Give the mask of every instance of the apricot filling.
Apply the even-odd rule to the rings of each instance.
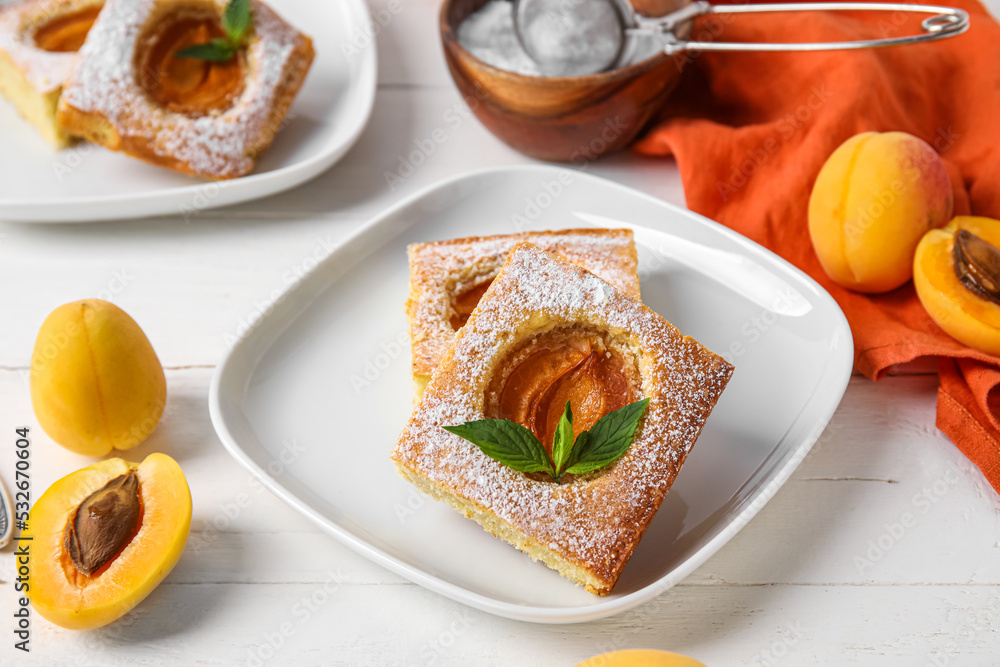
[[[36,45],[43,50],[53,52],[76,52],[81,48],[90,30],[101,11],[102,6],[95,6],[54,18],[35,30],[34,38]]]
[[[159,105],[174,112],[190,115],[202,115],[229,107],[242,91],[245,77],[246,57],[242,49],[236,56],[225,62],[175,57],[184,48],[225,38],[225,33],[218,18],[205,16],[183,16],[163,21],[156,32],[146,41],[147,47],[138,62],[140,83],[149,96]]]
[[[126,474],[118,476],[85,498],[68,521],[64,533],[64,549],[78,571],[89,577],[100,571],[122,552],[140,529],[142,512],[138,478],[133,469]]]
[[[452,328],[457,331],[460,328],[465,325],[480,300],[492,283],[492,278],[482,283],[473,286],[457,294],[453,303],[453,314],[450,320]]]
[[[513,420],[531,430],[550,454],[554,434],[567,402],[570,402],[574,417],[573,424],[574,436],[590,428],[603,416],[638,400],[638,372],[634,363],[613,347],[602,333],[574,330],[548,331],[506,358],[491,383],[487,405],[487,417]]]

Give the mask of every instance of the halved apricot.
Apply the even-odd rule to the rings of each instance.
[[[918,245],[914,259],[914,283],[918,297],[931,318],[947,333],[964,344],[990,354],[1000,355],[1000,304],[988,295],[993,288],[977,286],[975,278],[969,276],[970,269],[974,275],[979,264],[979,271],[991,272],[989,252],[993,249],[1000,255],[1000,221],[982,217],[961,216],[954,218],[945,228],[928,231]],[[959,251],[968,246],[974,255],[987,255],[984,260],[956,257],[956,238],[961,232],[963,241]]]
[[[24,536],[33,539],[28,597],[36,611],[52,623],[70,629],[91,629],[113,622],[135,607],[165,578],[180,558],[190,529],[192,506],[188,485],[178,464],[166,455],[154,453],[138,465],[115,458],[93,464],[58,480],[41,496],[30,511]]]

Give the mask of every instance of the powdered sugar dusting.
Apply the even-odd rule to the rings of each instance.
[[[150,99],[137,80],[136,63],[140,39],[158,0],[109,0],[80,53],[81,59],[64,91],[63,101],[81,111],[101,113],[124,136],[138,137],[147,140],[157,155],[178,160],[197,173],[213,177],[228,177],[248,172],[253,166],[255,149],[261,137],[267,134],[271,111],[294,50],[306,39],[268,7],[257,0],[251,2],[254,34],[248,49],[248,75],[243,92],[230,108],[197,118],[165,110]],[[227,3],[223,0],[213,0],[221,13]]]
[[[35,42],[35,32],[50,21],[68,13],[81,10],[98,3],[88,0],[28,0],[0,7],[0,52],[4,52],[21,70],[32,87],[40,94],[46,94],[58,90],[69,77],[79,54],[71,52],[52,52],[39,48]]]
[[[522,533],[613,584],[662,501],[732,373],[732,366],[677,330],[657,314],[598,277],[528,244],[518,245],[465,326],[460,331],[393,451],[394,460],[443,488],[490,511]],[[606,470],[565,484],[538,482],[487,457],[475,446],[440,427],[484,418],[484,399],[491,372],[514,347],[526,339],[552,328],[583,325],[607,332],[635,351],[642,378],[641,393],[652,399],[629,452]]]
[[[411,322],[411,339],[414,350],[414,373],[429,376],[441,361],[455,334],[450,322],[454,295],[496,276],[511,250],[519,242],[526,241],[558,254],[596,274],[635,297],[639,296],[636,253],[631,229],[575,229],[571,230],[522,233],[416,244],[409,247],[411,270],[410,301],[408,306]]]

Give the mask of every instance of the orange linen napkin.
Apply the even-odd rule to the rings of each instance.
[[[955,188],[955,214],[971,214],[1000,218],[1000,27],[976,0],[957,0],[951,4],[969,10],[972,28],[965,35],[933,43],[868,50],[809,53],[704,53],[688,58],[680,87],[674,92],[662,121],[634,147],[641,155],[674,155],[680,171],[689,208],[734,229],[785,257],[823,285],[837,300],[852,326],[857,370],[876,381],[890,366],[926,356],[937,356],[940,381],[936,423],[1000,492],[1000,359],[969,349],[942,332],[924,312],[911,283],[887,294],[871,296],[846,291],[829,280],[815,256],[807,230],[807,205],[812,185],[825,159],[845,140],[862,131],[904,131],[923,138],[941,153]],[[919,20],[899,13],[825,12],[703,18],[693,29],[696,39],[720,41],[829,41],[896,36],[919,31]]]

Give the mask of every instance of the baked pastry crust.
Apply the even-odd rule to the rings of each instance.
[[[102,5],[104,0],[23,0],[12,4],[0,6],[0,93],[10,101],[25,120],[35,126],[41,135],[57,149],[68,145],[73,138],[57,121],[57,108],[64,82],[68,79],[79,53],[46,51],[35,43],[35,33],[43,26],[54,19]]]
[[[245,85],[230,107],[201,115],[191,115],[168,110],[153,101],[140,84],[136,65],[157,21],[176,13],[207,8],[221,16],[228,0],[109,0],[80,53],[80,59],[64,89],[58,116],[63,126],[97,144],[179,172],[211,179],[228,179],[245,175],[253,169],[257,156],[270,145],[306,75],[314,58],[313,42],[259,0],[251,0],[253,31],[247,46],[247,69]]]
[[[493,279],[515,245],[525,241],[561,256],[597,274],[629,295],[639,298],[640,288],[637,267],[637,256],[632,231],[627,229],[572,229],[560,231],[548,231],[473,237],[409,245],[408,250],[410,266],[410,291],[406,306],[412,351],[412,368],[417,400],[454,339],[456,331],[451,322],[454,313],[454,301],[457,294]]]
[[[733,372],[733,367],[635,299],[583,269],[525,242],[517,245],[465,326],[460,329],[391,454],[399,473],[425,493],[458,509],[489,531],[598,595],[609,594],[664,498]],[[522,343],[551,330],[574,327],[603,333],[636,361],[641,379],[640,393],[651,400],[628,452],[609,467],[562,484],[534,479],[487,457],[478,447],[441,427],[486,418],[487,395],[494,370]]]

